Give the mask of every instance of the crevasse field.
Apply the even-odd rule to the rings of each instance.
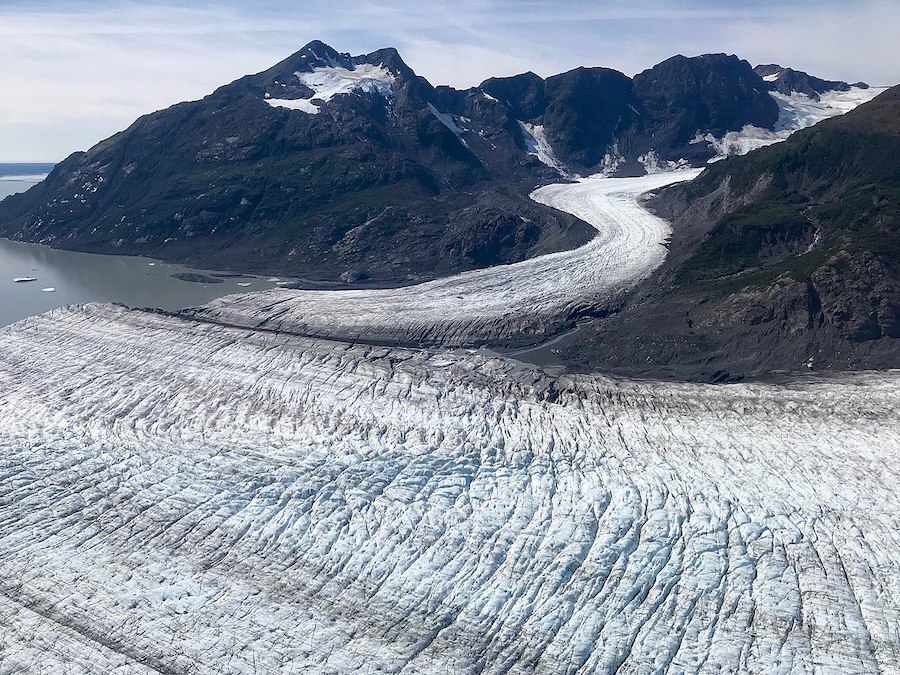
[[[681,172],[634,179],[592,179],[540,189],[534,197],[597,224],[601,236],[576,251],[392,291],[318,293],[278,290],[221,299],[188,316],[167,316],[104,304],[61,309],[0,331],[0,673],[632,673],[669,672],[900,673],[900,372],[800,379],[792,384],[707,386],[549,374],[509,358],[451,347],[524,333],[549,334],[574,307],[614,297],[662,263],[668,226],[639,207],[638,194],[692,174]],[[430,348],[375,347],[344,341],[364,336],[383,341],[427,343]]]

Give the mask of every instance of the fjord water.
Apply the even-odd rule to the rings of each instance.
[[[221,277],[221,283],[193,283],[174,278],[172,274],[193,272],[208,276],[214,273],[137,257],[88,254],[54,249],[44,246],[0,239],[0,327],[66,305],[93,302],[116,302],[132,307],[147,307],[174,310],[203,304],[224,295],[276,287],[275,282],[255,277]],[[33,169],[27,165],[0,165],[0,187],[0,199],[29,188],[41,179],[41,175],[21,173]],[[18,277],[35,277],[35,281],[17,283],[12,280]],[[43,290],[53,288],[53,293]]]

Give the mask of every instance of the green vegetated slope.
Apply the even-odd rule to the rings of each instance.
[[[786,370],[890,367],[899,365],[900,311],[900,88],[896,87],[853,111],[795,134],[785,142],[711,165],[697,180],[664,190],[650,205],[675,223],[670,256],[664,268],[636,293],[635,304],[587,333],[566,357],[575,364],[724,378]]]

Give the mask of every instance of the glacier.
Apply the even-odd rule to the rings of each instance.
[[[550,334],[582,307],[611,301],[662,263],[670,226],[641,207],[640,194],[697,174],[687,171],[625,179],[588,178],[536,190],[534,200],[577,215],[598,228],[598,237],[580,249],[400,289],[330,292],[277,289],[219,299],[192,312],[175,315],[108,304],[68,306],[0,330],[0,674],[439,673],[898,673],[900,664],[900,371],[797,378],[780,384],[703,385],[553,373],[467,344]]]
[[[774,130],[765,129],[750,124],[746,125],[739,131],[731,131],[718,138],[710,133],[696,135],[692,143],[707,143],[717,154],[708,162],[712,163],[733,155],[743,155],[760,148],[785,140],[795,132],[810,127],[823,120],[842,115],[871,100],[888,89],[887,87],[873,87],[863,88],[855,86],[846,91],[833,90],[820,94],[819,100],[815,100],[804,94],[795,92],[788,96],[776,91],[768,92],[778,105],[779,115]]]
[[[698,385],[548,375],[536,367],[481,352],[363,346],[229,327],[108,305],[90,305],[54,311],[0,330],[0,617],[0,672],[73,673],[397,673],[898,672],[900,662],[900,464],[900,373],[864,374],[772,384]]]
[[[699,168],[632,178],[587,177],[572,183],[553,184],[535,190],[530,197],[540,203],[575,215],[596,228],[598,234],[588,243],[574,250],[547,255],[512,264],[477,270],[417,285],[396,289],[298,292],[290,289],[274,289],[251,295],[225,296],[189,313],[194,317],[231,325],[335,339],[401,345],[477,346],[516,339],[533,341],[556,332],[580,312],[609,305],[662,264],[671,230],[667,222],[649,213],[638,201],[646,192],[697,176]]]

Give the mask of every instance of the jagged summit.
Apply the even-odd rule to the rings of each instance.
[[[819,101],[820,95],[834,91],[849,91],[854,88],[863,89],[868,89],[869,85],[864,82],[858,82],[851,84],[846,82],[826,80],[813,76],[805,72],[784,67],[777,64],[762,64],[755,67],[754,71],[764,80],[770,89],[785,95],[790,95],[796,93],[803,94],[814,100]]]
[[[130,128],[61,163],[44,183],[0,206],[0,235],[93,252],[146,255],[199,265],[325,279],[368,278],[387,283],[415,281],[477,267],[512,262],[587,241],[591,229],[533,204],[527,196],[536,186],[580,175],[634,176],[703,164],[717,157],[779,140],[820,118],[847,111],[864,98],[855,95],[813,111],[779,97],[747,62],[729,54],[673,57],[631,78],[607,67],[581,67],[545,78],[533,73],[485,80],[480,87],[464,90],[432,85],[413,71],[393,47],[354,56],[316,39],[268,69],[233,81],[199,101],[187,102],[140,118]],[[730,135],[749,135],[752,141],[725,142]]]
[[[395,48],[383,48],[367,54],[354,56],[346,52],[341,53],[320,40],[313,40],[301,49],[272,67],[255,75],[243,78],[237,82],[248,87],[257,95],[276,107],[284,107],[316,115],[325,103],[341,94],[364,93],[377,94],[386,99],[391,99],[395,82],[421,82],[413,70],[404,62]]]

